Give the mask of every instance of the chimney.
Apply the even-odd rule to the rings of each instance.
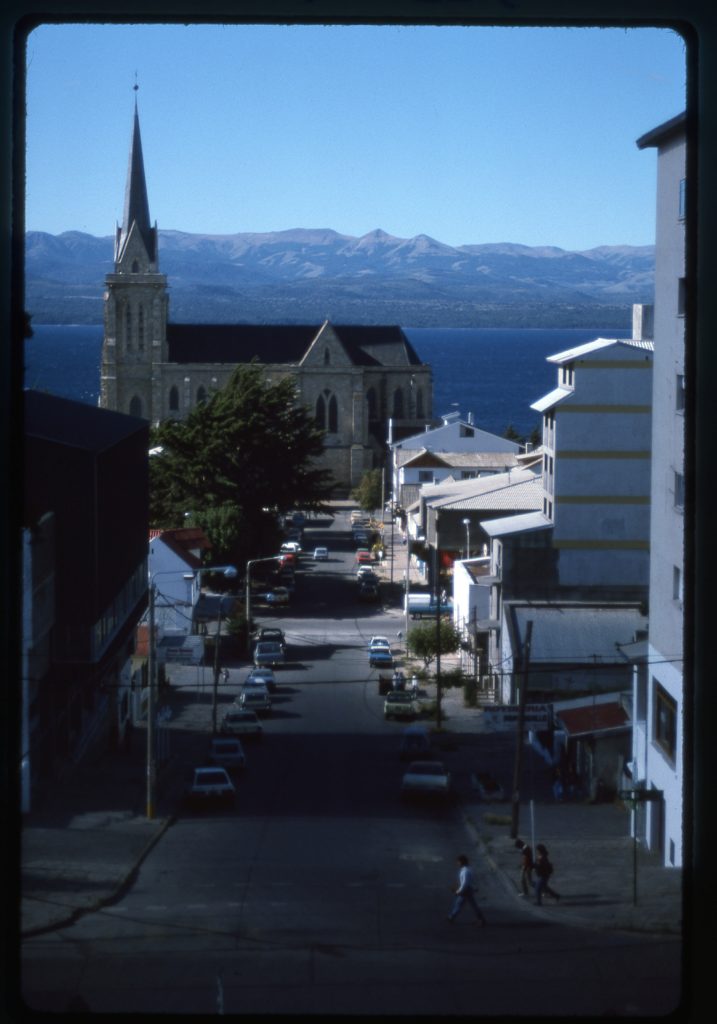
[[[634,304],[632,308],[632,339],[642,341],[653,340],[654,334],[654,306],[650,304]]]
[[[473,426],[474,424],[474,414],[471,412],[469,412],[467,417],[468,423],[469,425]]]

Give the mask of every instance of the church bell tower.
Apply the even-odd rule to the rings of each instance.
[[[159,272],[157,227],[151,225],[150,219],[137,105],[135,97],[134,119],[124,204],[123,223],[115,229],[114,271],[106,276],[106,290],[104,294],[104,336],[102,353],[100,406],[157,422],[162,418],[162,403],[160,366],[167,358],[166,330],[168,303],[166,276]]]

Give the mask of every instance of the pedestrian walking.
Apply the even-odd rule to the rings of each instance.
[[[477,904],[475,897],[475,885],[473,873],[468,858],[465,854],[461,854],[457,859],[459,867],[458,886],[454,892],[455,898],[447,920],[452,923],[467,901],[470,904],[481,926],[485,926],[486,920]]]
[[[535,887],[537,905],[542,905],[542,897],[543,893],[547,894],[554,898],[557,902],[560,898],[559,894],[552,889],[549,884],[549,880],[555,870],[549,858],[548,852],[546,848],[543,844],[537,844],[536,849],[536,857],[534,865],[534,871],[536,876]]]
[[[515,846],[520,852],[520,876],[521,896],[528,897],[533,886],[533,880],[532,876],[534,864],[532,849],[522,839],[518,838],[515,842]]]

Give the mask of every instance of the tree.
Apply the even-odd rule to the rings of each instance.
[[[407,637],[407,646],[410,653],[423,660],[425,670],[436,657],[438,653],[442,655],[452,654],[459,650],[461,642],[461,636],[449,618],[441,617],[438,631],[434,621],[425,621],[411,628]],[[440,636],[440,649],[437,641]]]
[[[212,542],[214,560],[240,565],[252,557],[274,551],[280,534],[278,516],[296,507],[320,510],[332,491],[331,473],[315,464],[323,450],[323,435],[305,407],[297,405],[294,381],[289,376],[277,382],[268,381],[258,363],[238,367],[225,388],[216,392],[208,401],[195,407],[184,421],[166,421],[153,431],[152,446],[160,450],[150,458],[150,520],[154,527],[176,527],[192,523],[203,527]]]
[[[359,507],[365,511],[372,511],[380,507],[382,498],[382,489],[383,473],[382,469],[378,468],[366,471],[363,475],[359,484],[352,492],[352,497],[359,503]]]

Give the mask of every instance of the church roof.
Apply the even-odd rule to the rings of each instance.
[[[247,363],[255,359],[264,364],[298,364],[323,325],[182,324],[168,323],[167,327],[168,361],[182,364],[195,363]],[[421,365],[421,361],[400,327],[390,326],[332,325],[353,364],[357,366]]]

